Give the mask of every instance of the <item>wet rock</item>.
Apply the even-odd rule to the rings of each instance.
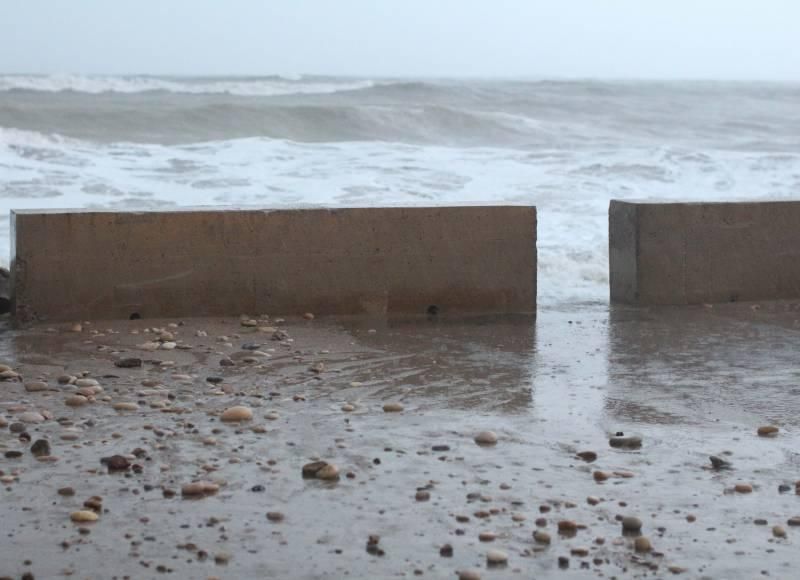
[[[800,526],[800,516],[794,516],[796,517],[792,517],[787,520],[787,524],[792,527],[795,527]]]
[[[577,532],[578,526],[576,522],[572,520],[560,520],[557,525],[559,533],[567,535],[571,534],[575,534]]]
[[[595,462],[598,456],[596,452],[590,451],[584,451],[576,454],[577,457],[584,461],[589,462]]]
[[[88,398],[82,395],[76,395],[71,395],[67,397],[64,402],[67,406],[72,407],[80,407],[85,405],[89,402]]]
[[[48,383],[41,381],[33,381],[25,383],[24,387],[27,392],[38,392],[45,391],[49,389]]]
[[[341,410],[344,412],[352,412],[356,409],[355,408],[353,405],[349,404],[344,404],[343,406],[342,404]]]
[[[589,554],[589,549],[585,547],[575,547],[570,550],[570,554],[573,556],[578,557],[587,557]]]
[[[253,412],[249,407],[241,406],[234,406],[225,410],[220,417],[223,422],[235,422],[252,420],[253,416]]]
[[[20,433],[25,431],[26,430],[26,426],[22,423],[19,422],[15,422],[10,424],[9,429],[11,433]]]
[[[315,478],[318,471],[327,465],[327,463],[323,461],[316,461],[304,465],[302,468],[302,476],[305,478]]]
[[[643,536],[638,536],[634,541],[634,548],[636,552],[641,553],[646,553],[652,551],[652,546],[650,541],[647,537]]]
[[[19,421],[30,424],[35,423],[40,423],[46,421],[43,415],[37,412],[28,411],[30,412],[24,412],[18,415]]]
[[[387,413],[397,413],[401,412],[405,409],[402,404],[398,402],[390,402],[392,403],[387,403],[383,405],[383,411]]]
[[[220,366],[235,366],[235,362],[229,358],[224,358],[219,361]]]
[[[748,493],[752,493],[753,489],[752,485],[747,483],[739,483],[734,486],[734,491],[737,493],[747,494]]]
[[[92,496],[83,503],[84,507],[88,508],[96,513],[101,513],[103,508],[102,503],[102,498],[99,496]]]
[[[772,529],[772,535],[777,538],[785,538],[787,537],[787,533],[785,529],[781,526],[779,525],[775,525]]]
[[[99,382],[97,380],[89,378],[80,378],[75,381],[75,386],[80,388],[81,387],[94,387],[99,386]]]
[[[57,490],[58,495],[66,497],[71,497],[75,495],[75,491],[74,488],[70,487],[62,487]]]
[[[609,479],[609,474],[605,472],[601,471],[594,471],[593,474],[593,479],[597,482],[603,482]]]
[[[493,549],[488,551],[486,557],[488,566],[503,566],[507,564],[508,560],[508,555],[505,551]]]
[[[551,538],[550,534],[541,530],[537,530],[533,532],[533,537],[536,542],[540,544],[544,544],[546,545],[551,543]]]
[[[778,492],[782,494],[791,491],[791,486],[786,484],[779,484],[778,488]]]
[[[489,531],[484,531],[479,533],[479,541],[484,542],[493,542],[497,538],[497,534],[493,532]]]
[[[454,552],[453,548],[451,544],[443,544],[445,545],[441,546],[439,552],[441,557],[452,557]]]
[[[758,436],[765,437],[776,437],[779,432],[779,428],[774,426],[762,426],[757,429]]]
[[[488,446],[495,445],[498,441],[498,437],[496,433],[492,431],[482,431],[477,434],[474,439],[475,443],[482,446]]]
[[[315,477],[321,480],[334,481],[340,479],[339,471],[338,467],[333,464],[329,463],[316,472]]]
[[[558,563],[559,568],[564,569],[568,568],[569,566],[570,561],[568,557],[564,556],[559,556],[557,561]]]
[[[590,505],[598,505],[600,502],[600,498],[599,498],[595,496],[588,496],[587,499],[587,503]]]
[[[113,455],[113,456],[101,458],[101,463],[107,467],[109,473],[124,471],[128,470],[131,466],[131,462],[125,457],[121,455]]]
[[[7,381],[13,381],[18,380],[20,375],[14,371],[9,369],[7,369],[0,372],[0,380]]]
[[[137,357],[130,357],[126,358],[120,359],[114,362],[114,365],[119,368],[138,368],[142,366],[142,359]]]
[[[211,495],[217,493],[219,489],[219,485],[212,482],[204,481],[198,481],[182,485],[181,491],[182,497],[196,498]]]
[[[9,450],[4,452],[4,457],[8,459],[16,459],[20,458],[24,455],[21,451],[15,450]]]
[[[252,492],[261,493],[259,492],[264,492],[266,489],[264,485],[260,484],[255,484],[257,485],[252,486],[250,490]]]
[[[721,470],[722,469],[730,469],[732,466],[731,462],[728,461],[717,456],[709,456],[713,469]]]
[[[628,534],[638,533],[641,532],[642,526],[642,521],[638,517],[632,516],[624,516],[621,521],[622,529],[623,533]]]
[[[269,521],[276,523],[282,522],[286,518],[282,512],[272,511],[271,512],[267,512],[266,516]]]
[[[642,446],[642,438],[637,436],[614,436],[609,439],[609,445],[614,448],[629,449],[640,449]]]
[[[459,572],[459,580],[481,580],[481,576],[479,572],[473,569],[465,570]]]
[[[92,511],[85,510],[81,510],[70,513],[70,517],[71,521],[78,523],[82,523],[93,522],[97,521],[99,518],[98,514]]]
[[[34,442],[30,449],[31,453],[36,457],[40,457],[52,455],[51,454],[50,442],[45,439],[39,439]]]
[[[415,495],[416,502],[417,501],[428,501],[430,498],[430,492],[426,490],[418,490]]]

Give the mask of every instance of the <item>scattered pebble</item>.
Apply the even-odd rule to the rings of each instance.
[[[70,514],[70,518],[73,522],[80,523],[93,522],[98,520],[99,518],[98,514],[92,511],[84,510],[79,511],[75,511]]]
[[[220,417],[223,422],[236,422],[253,420],[253,412],[249,407],[243,406],[234,406],[225,410]]]
[[[492,431],[482,431],[477,434],[474,439],[475,443],[482,446],[486,446],[495,445],[498,441],[498,437],[496,433]]]
[[[401,412],[405,409],[402,404],[398,402],[390,402],[392,403],[387,403],[383,405],[383,411],[387,413],[397,413]]]
[[[762,437],[776,437],[779,432],[779,428],[774,426],[762,426],[757,429],[757,434]]]

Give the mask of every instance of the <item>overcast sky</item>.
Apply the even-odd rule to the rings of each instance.
[[[800,0],[0,0],[0,72],[30,73],[269,74],[306,73],[378,76],[466,76],[710,78],[800,80]]]

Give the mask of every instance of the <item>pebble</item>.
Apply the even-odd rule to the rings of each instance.
[[[250,408],[243,406],[235,406],[227,409],[222,413],[221,418],[222,421],[227,422],[250,421],[253,417],[253,413]]]
[[[576,454],[576,456],[584,461],[589,462],[594,462],[598,457],[597,453],[592,451],[584,451]]]
[[[508,560],[508,554],[501,550],[493,550],[488,550],[486,557],[487,561],[487,565],[492,566],[501,566],[507,564]]]
[[[642,525],[642,521],[638,517],[630,516],[626,516],[622,518],[621,523],[623,532],[628,533],[637,533],[641,531]]]
[[[560,520],[557,525],[559,533],[566,534],[574,534],[577,530],[577,523],[572,520]]]
[[[119,411],[135,411],[139,410],[138,404],[131,402],[117,402],[112,405],[113,409]]]
[[[643,553],[649,552],[653,549],[650,541],[647,537],[643,536],[638,536],[634,541],[634,548],[636,552]]]
[[[571,555],[578,557],[585,557],[589,555],[589,549],[585,547],[575,547],[570,550]]]
[[[60,495],[66,497],[70,497],[75,495],[75,491],[74,488],[70,487],[62,487],[57,490],[58,495]]]
[[[27,423],[40,423],[46,420],[43,415],[37,412],[24,412],[17,416],[20,422]]]
[[[9,369],[10,370],[5,370],[1,372],[0,373],[0,380],[13,380],[19,378],[19,374],[14,371]]]
[[[762,426],[757,429],[758,436],[765,437],[777,437],[779,430],[779,428],[774,426]]]
[[[551,537],[549,533],[539,530],[533,531],[533,537],[536,542],[542,544],[551,544]]]
[[[493,541],[497,538],[497,534],[493,532],[489,531],[479,532],[479,540],[482,542],[491,542]]]
[[[278,522],[282,522],[284,519],[284,514],[280,512],[267,512],[266,516],[269,521],[277,523]]]
[[[99,517],[98,514],[92,511],[85,510],[81,510],[70,513],[70,519],[74,522],[81,523],[92,522],[97,521]]]
[[[48,383],[41,381],[34,381],[32,382],[25,383],[24,387],[27,392],[36,392],[45,391],[49,389]]]
[[[475,443],[482,446],[495,445],[498,441],[498,437],[496,433],[492,431],[482,431],[477,434],[474,439]]]
[[[609,474],[605,472],[601,471],[594,471],[593,473],[593,477],[596,482],[601,482],[605,481],[609,478]]]
[[[71,395],[67,397],[64,402],[67,406],[74,407],[78,407],[86,405],[89,401],[88,398],[82,395],[76,395]]]
[[[416,502],[417,501],[428,501],[430,498],[430,492],[426,490],[418,490],[415,495]]]
[[[74,383],[76,387],[92,387],[99,386],[98,380],[87,378],[79,378]]]
[[[137,368],[142,366],[142,359],[137,357],[128,357],[130,358],[125,358],[115,361],[115,366],[119,368]]]
[[[730,462],[717,456],[709,456],[710,461],[712,465],[712,468],[717,469],[728,469],[732,466]]]
[[[454,552],[453,548],[451,544],[443,544],[445,545],[441,546],[439,552],[441,557],[452,557]]]
[[[795,516],[788,519],[787,522],[788,525],[794,527],[800,526],[800,516]]]
[[[398,402],[394,402],[390,403],[383,404],[383,411],[387,413],[392,413],[401,412],[405,409],[402,404]]]
[[[632,449],[639,449],[642,445],[642,438],[637,436],[614,436],[609,439],[610,446],[615,448]]]
[[[787,537],[787,533],[785,529],[781,526],[779,525],[775,525],[772,529],[772,533],[774,537],[779,538],[783,538]]]
[[[459,580],[481,580],[481,576],[479,572],[473,569],[465,570],[459,572]]]
[[[340,479],[339,470],[337,466],[333,464],[329,463],[323,467],[316,472],[315,477],[318,479],[332,481]]]
[[[355,408],[353,405],[349,404],[344,404],[343,406],[342,404],[341,410],[344,412],[352,412],[356,409]]]
[[[270,411],[264,415],[265,419],[270,420],[277,420],[281,417],[280,416],[276,411]]]
[[[187,497],[198,497],[215,494],[219,489],[219,485],[205,480],[182,485],[181,492],[182,496]]]
[[[744,493],[742,494],[750,493],[754,490],[751,484],[743,483],[739,483],[734,486],[734,491],[738,493]]]
[[[587,499],[587,503],[590,505],[598,505],[600,502],[600,498],[599,498],[595,496],[588,496]]]
[[[36,457],[50,456],[51,452],[50,445],[46,439],[40,439],[33,443],[30,449],[31,453]]]

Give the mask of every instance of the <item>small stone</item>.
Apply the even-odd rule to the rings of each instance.
[[[25,383],[24,387],[27,392],[38,392],[45,391],[49,389],[48,383],[41,381],[34,381],[32,382]]]
[[[264,415],[265,419],[270,420],[272,421],[277,420],[281,417],[280,416],[276,411],[270,411]]]
[[[482,431],[477,434],[474,439],[475,443],[482,446],[486,446],[495,445],[498,441],[498,437],[496,433],[492,431]]]
[[[341,410],[344,412],[352,412],[356,409],[355,408],[353,405],[349,404],[344,404],[343,406],[342,404]]]
[[[51,454],[50,443],[45,439],[39,439],[31,446],[30,450],[33,455],[37,457],[49,456]]]
[[[493,549],[488,551],[486,557],[488,566],[502,566],[507,564],[508,560],[508,554],[501,550],[497,550]]]
[[[679,566],[673,565],[667,567],[667,570],[673,574],[681,574],[686,572],[687,568]]]
[[[776,437],[779,432],[779,428],[774,426],[762,426],[757,429],[758,436],[765,437]]]
[[[26,423],[40,423],[46,420],[43,415],[37,412],[23,412],[17,417],[21,422]],[[12,423],[12,427],[14,426]]]
[[[589,549],[585,547],[573,547],[570,552],[572,556],[579,557],[587,557],[589,554]]]
[[[303,466],[302,471],[302,476],[305,478],[315,478],[318,471],[327,465],[327,463],[323,461],[316,461],[307,464]]]
[[[314,314],[310,312],[307,312],[303,314],[303,318],[307,320],[312,320],[315,318]]]
[[[560,520],[557,525],[559,533],[566,534],[572,534],[576,533],[578,527],[576,522],[572,520]]]
[[[187,497],[200,497],[216,493],[219,489],[219,485],[211,482],[203,481],[199,481],[183,485],[181,489],[182,496]]]
[[[584,451],[576,454],[577,457],[584,461],[589,462],[594,462],[598,456],[596,452],[590,451]]]
[[[252,420],[253,416],[253,412],[250,408],[243,406],[236,406],[226,409],[221,416],[221,420],[225,422],[235,422]]]
[[[161,343],[160,348],[160,349],[165,350],[174,350],[177,346],[177,342],[168,341],[166,342]]]
[[[115,455],[101,459],[101,463],[105,465],[110,473],[128,470],[131,466],[131,462],[125,457],[121,455]]]
[[[19,378],[19,374],[12,370],[8,369],[0,372],[0,380],[8,381],[15,380]]]
[[[451,544],[443,544],[445,545],[441,546],[439,552],[441,557],[452,557],[453,555],[453,548]]]
[[[334,481],[339,479],[339,471],[338,467],[333,464],[329,463],[316,472],[315,477],[322,480]]]
[[[800,526],[800,516],[795,516],[788,519],[787,522],[788,525],[794,527]]]
[[[568,568],[570,562],[568,557],[564,556],[559,556],[558,559],[558,564],[559,568],[564,569]]]
[[[219,361],[220,366],[235,366],[235,362],[229,358],[224,358]]]
[[[115,366],[119,368],[137,368],[142,366],[142,359],[137,357],[128,357],[130,358],[125,358],[115,361]]]
[[[417,501],[428,501],[430,498],[430,492],[426,490],[418,490],[415,495],[416,502]]]
[[[139,405],[135,403],[131,402],[117,402],[112,405],[112,408],[117,411],[135,411],[139,410]]]
[[[638,536],[634,541],[634,548],[636,552],[643,553],[649,552],[653,549],[650,541],[647,537],[643,536]]]
[[[80,378],[75,381],[75,387],[95,387],[100,385],[97,380],[89,378]]]
[[[248,318],[242,318],[240,322],[241,326],[246,327],[256,327],[258,326],[258,322],[256,320]]]
[[[739,483],[734,486],[734,490],[735,492],[744,494],[748,493],[752,493],[753,489],[752,485],[751,484],[743,483]]]
[[[479,572],[473,569],[465,570],[459,572],[459,580],[481,580],[481,576]]]
[[[479,540],[482,542],[492,542],[497,538],[497,534],[493,532],[489,531],[479,532]]]
[[[21,451],[15,450],[9,450],[4,452],[4,457],[8,459],[16,459],[20,458],[24,455]]]
[[[607,480],[608,480],[609,476],[610,475],[605,472],[601,471],[594,471],[593,473],[593,477],[596,482],[603,482]]]
[[[75,323],[69,328],[70,332],[72,332],[79,333],[83,331],[83,325],[79,323]]]
[[[587,499],[587,503],[590,505],[598,505],[600,502],[600,498],[599,498],[595,496],[588,496]]]
[[[621,521],[623,533],[640,533],[642,526],[642,522],[639,518],[632,516],[624,516]]]
[[[267,512],[266,516],[268,520],[275,523],[282,522],[284,519],[284,514],[280,512],[276,512],[275,511],[271,512]]]
[[[57,490],[58,495],[60,495],[66,497],[70,497],[75,495],[75,491],[74,488],[70,487],[62,487]]]
[[[642,438],[637,436],[614,436],[609,439],[610,446],[615,448],[632,449],[639,449],[642,445]]]
[[[541,530],[537,530],[533,532],[533,537],[536,542],[542,544],[551,544],[551,538],[550,534]]]
[[[74,407],[78,407],[86,405],[89,402],[87,397],[80,395],[69,395],[64,401],[67,406]]]
[[[98,514],[92,511],[84,510],[79,511],[71,512],[70,518],[73,522],[80,523],[93,522],[98,520],[99,518]]]
[[[772,529],[772,533],[774,537],[779,538],[783,538],[787,537],[787,533],[785,529],[781,526],[779,525],[775,525]]]
[[[709,456],[710,461],[712,465],[712,468],[717,469],[728,469],[732,466],[730,462],[717,456]]]
[[[387,413],[397,413],[401,412],[405,409],[402,404],[398,402],[390,402],[392,403],[387,403],[383,405],[383,411]]]

